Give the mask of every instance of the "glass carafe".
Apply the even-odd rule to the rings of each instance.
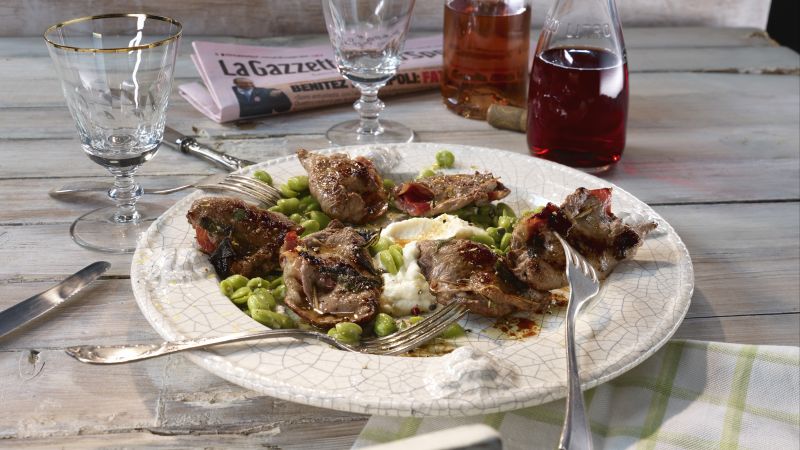
[[[620,160],[625,144],[629,91],[627,61],[622,32],[614,0],[557,0],[549,12],[539,39],[531,69],[528,99],[528,146],[533,155],[592,172],[604,171]]]

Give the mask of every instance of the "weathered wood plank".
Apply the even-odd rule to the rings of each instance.
[[[640,73],[631,75],[631,97],[629,119],[629,130],[648,128],[686,130],[725,127],[732,130],[745,126],[769,126],[782,125],[796,127],[799,113],[796,106],[800,93],[800,85],[796,76],[774,76],[722,74],[662,73]],[[235,124],[217,124],[208,120],[187,103],[174,97],[167,118],[173,127],[182,131],[195,130],[199,133],[220,137],[256,136],[261,137],[322,133],[333,124],[352,118],[355,114],[350,106],[346,105],[273,117]],[[442,105],[437,91],[386,98],[387,108],[383,116],[402,122],[420,132],[463,132],[492,129],[487,123],[462,118],[447,111]],[[67,114],[65,106],[40,108],[28,106],[0,109],[0,134],[4,139],[49,138],[72,138],[75,132],[71,117]],[[41,117],[47,117],[47,126],[42,126]]]
[[[8,438],[30,438],[102,433],[119,428],[126,430],[151,427],[156,424],[156,406],[162,382],[166,359],[149,361],[139,364],[108,367],[97,367],[78,363],[61,350],[45,350],[35,353],[27,351],[0,351],[0,396],[3,406],[0,410],[0,443],[8,445]]]
[[[800,345],[800,334],[798,330],[800,326],[800,314],[783,314],[779,315],[768,315],[716,318],[701,318],[685,320],[673,338],[716,341],[757,345],[781,345],[796,346]]]
[[[765,314],[779,311],[788,312],[800,312],[800,263],[797,256],[800,252],[800,203],[777,203],[773,204],[705,205],[664,206],[656,208],[683,239],[691,255],[694,267],[696,286],[690,309],[690,317],[705,317],[721,315]]]
[[[266,448],[291,450],[296,449],[340,450],[351,447],[368,419],[363,418],[343,423],[308,423],[285,425],[267,431],[242,434],[227,433],[213,428],[188,433],[166,430],[136,430],[124,431],[116,430],[112,433],[101,434],[24,439],[9,439],[5,442],[0,440],[0,448],[29,449],[51,448],[68,449],[144,448],[155,449],[217,448],[238,449]]]
[[[325,32],[320,2],[313,0],[300,0],[292,2],[247,0],[211,0],[166,2],[155,0],[140,0],[135,7],[135,12],[145,12],[173,17],[181,21],[187,33],[232,35],[256,37]],[[713,2],[694,2],[690,0],[653,1],[643,0],[621,2],[619,10],[622,23],[627,26],[662,26],[691,25],[765,28],[770,4],[768,0],[747,1],[737,0],[720,0]],[[131,5],[123,0],[112,0],[97,4],[88,4],[79,0],[58,1],[58,7],[46,0],[7,0],[0,8],[0,32],[6,36],[38,36],[48,26],[66,19],[110,12],[131,11]],[[418,2],[415,6],[412,27],[419,30],[441,30],[443,10],[442,2]],[[551,3],[546,0],[534,0],[532,25],[541,27]]]
[[[720,28],[695,26],[683,27],[634,27],[627,24],[624,32],[627,50],[662,48],[666,49],[683,48],[702,48],[708,50],[716,48],[774,47],[779,45],[760,28]],[[186,56],[191,50],[191,41],[198,40],[238,43],[251,45],[280,46],[290,45],[295,46],[316,45],[328,42],[324,32],[309,34],[291,34],[262,38],[244,38],[227,35],[207,35],[201,36],[194,33],[188,33],[184,35],[180,49],[181,57]],[[0,58],[11,58],[36,56],[48,58],[45,45],[40,35],[29,37],[14,36],[3,37],[0,41]],[[410,37],[431,35],[433,32],[411,30]],[[533,44],[538,39],[539,29],[533,29],[531,38]]]

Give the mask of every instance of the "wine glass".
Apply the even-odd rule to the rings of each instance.
[[[413,141],[414,133],[411,129],[397,122],[378,119],[385,105],[378,97],[378,91],[394,76],[401,61],[400,57],[408,29],[415,0],[322,0],[327,29],[333,46],[338,69],[343,76],[354,84],[361,92],[361,98],[353,104],[361,119],[343,122],[330,128],[326,135],[330,142],[337,145],[396,143]]]
[[[116,205],[95,210],[81,216],[71,226],[70,233],[75,242],[87,248],[114,253],[128,253],[134,250],[139,235],[158,214],[146,205],[137,206],[137,201],[144,191],[132,178],[140,165],[154,157],[162,140],[178,45],[182,27],[180,23],[172,19],[146,14],[108,14],[70,20],[50,27],[43,35],[60,79],[68,108],[75,122],[82,147],[90,159],[109,170],[116,178],[108,194]]]

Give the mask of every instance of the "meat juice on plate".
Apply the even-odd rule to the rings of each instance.
[[[444,49],[443,78],[441,89],[444,102],[448,108],[465,117],[484,120],[489,105],[496,103],[521,107],[525,105],[527,90],[531,10],[528,1],[451,0],[446,2],[444,14]]]
[[[603,170],[620,160],[625,144],[628,103],[628,75],[627,64],[617,55],[606,50],[594,48],[554,48],[543,51],[533,62],[529,88],[528,119],[528,144],[532,154],[549,160],[585,169]]]

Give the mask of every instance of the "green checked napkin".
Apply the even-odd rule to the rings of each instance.
[[[670,342],[642,364],[612,381],[585,392],[586,406],[590,416],[596,449],[800,449],[800,349],[796,347],[759,346],[676,340]],[[500,431],[505,449],[553,449],[557,444],[564,415],[564,399],[550,403],[511,412],[459,418],[401,418],[372,416],[353,447],[363,447],[463,425],[485,423]]]

